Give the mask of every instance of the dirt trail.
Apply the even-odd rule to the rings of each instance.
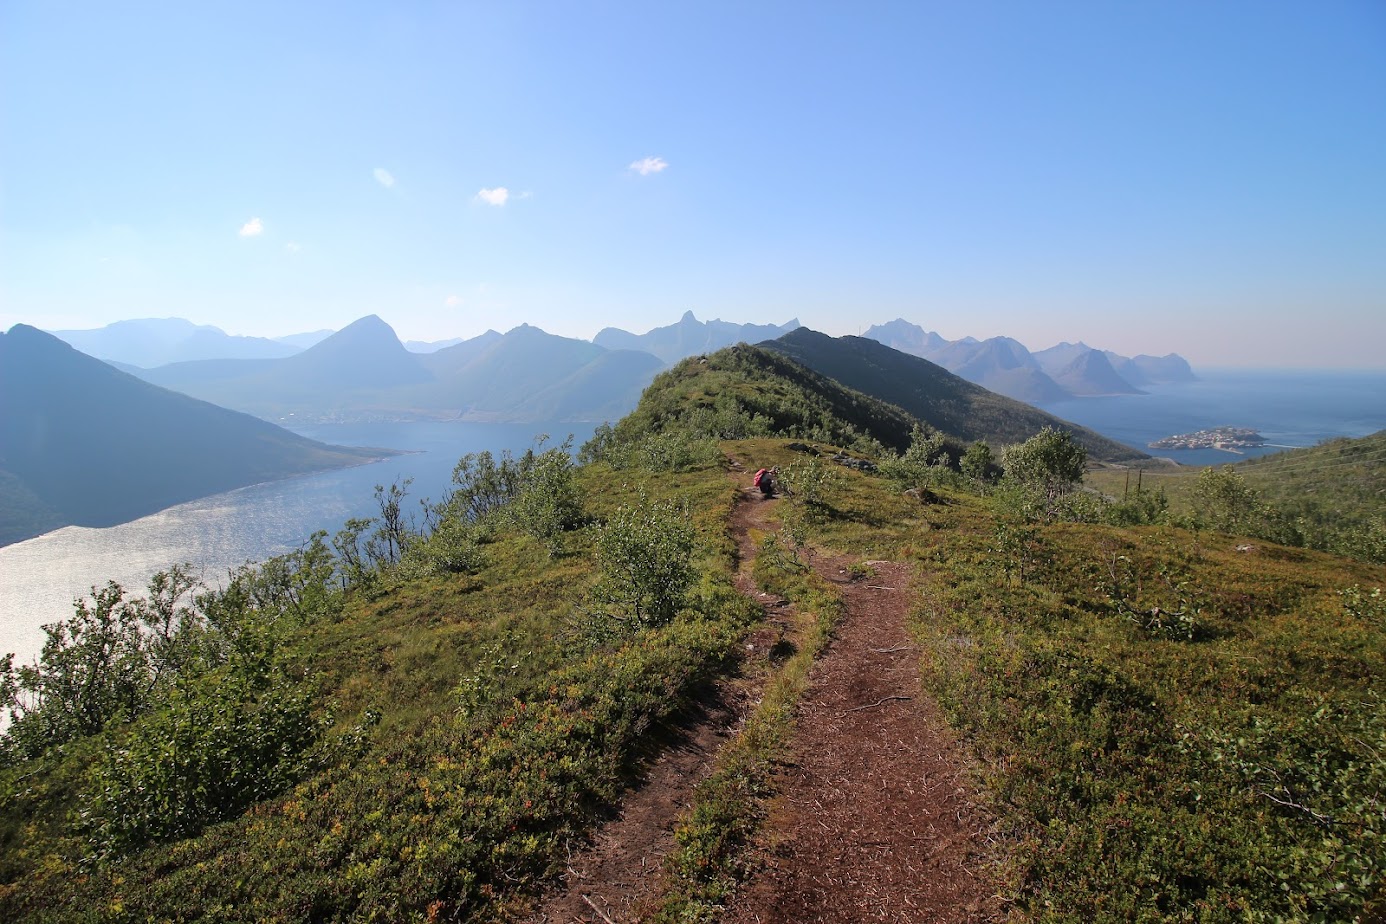
[[[905,628],[911,567],[903,564],[875,561],[876,575],[854,583],[848,579],[845,560],[816,562],[821,574],[841,587],[847,608],[835,639],[816,667],[799,713],[793,748],[793,764],[778,779],[779,798],[760,843],[765,867],[737,894],[723,920],[736,924],[767,922],[981,922],[1000,917],[985,851],[986,821],[971,805],[953,738],[933,702],[922,696],[919,671],[920,651]]]
[[[543,902],[542,907],[526,919],[527,924],[631,924],[639,918],[638,910],[658,887],[664,858],[674,846],[673,827],[680,813],[689,804],[696,784],[707,774],[722,743],[736,731],[757,698],[766,663],[776,656],[777,646],[792,630],[793,608],[780,598],[756,591],[749,569],[756,550],[749,530],[767,528],[768,505],[748,489],[734,510],[731,527],[738,544],[739,564],[735,586],[765,607],[767,618],[746,640],[741,675],[721,685],[699,713],[688,717],[678,739],[647,770],[643,782],[624,799],[617,816],[598,830],[591,842],[572,854],[562,887]]]
[[[910,567],[877,561],[875,576],[853,583],[842,560],[816,560],[815,567],[843,591],[847,611],[836,637],[816,668],[799,714],[791,764],[777,780],[780,793],[757,849],[764,868],[730,902],[726,922],[982,922],[999,917],[984,857],[984,821],[971,809],[951,735],[931,702],[920,698],[919,651],[905,629]],[[533,924],[633,924],[657,887],[662,862],[674,845],[672,827],[727,737],[733,734],[756,699],[766,668],[797,625],[792,605],[757,590],[749,570],[756,549],[750,530],[767,528],[775,506],[746,486],[731,519],[740,554],[737,588],[766,607],[767,620],[747,639],[743,675],[720,686],[714,701],[686,724],[681,738],[649,768],[644,782],[626,797],[618,814],[570,859],[566,881],[526,922]]]

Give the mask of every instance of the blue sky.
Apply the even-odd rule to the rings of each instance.
[[[121,318],[179,316],[241,334],[272,335],[335,327],[376,312],[406,339],[442,339],[527,323],[582,338],[609,324],[640,332],[692,310],[702,318],[781,323],[791,317],[835,335],[901,316],[951,338],[1008,334],[1036,349],[1073,339],[1126,353],[1178,351],[1199,365],[1386,366],[1386,3],[1360,2],[577,3],[75,3],[4,0],[0,12],[0,327],[93,328]]]

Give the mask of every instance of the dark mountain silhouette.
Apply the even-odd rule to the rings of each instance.
[[[689,356],[712,352],[739,342],[753,343],[779,336],[800,326],[797,318],[780,325],[735,324],[717,319],[705,323],[697,320],[692,311],[687,311],[677,323],[663,327],[655,328],[644,334],[636,335],[618,328],[604,328],[593,339],[593,343],[609,349],[641,350],[655,355],[668,365]]]
[[[1023,441],[1049,425],[1072,432],[1096,461],[1119,461],[1147,457],[1144,453],[1021,402],[987,390],[927,360],[892,349],[876,341],[861,337],[834,338],[802,327],[775,340],[758,344],[761,348],[778,352],[841,384],[901,408],[939,430],[968,441],[982,439],[996,447]]]
[[[298,474],[361,463],[381,456],[381,451],[335,447],[310,440],[255,418],[157,387],[77,351],[55,337],[23,324],[0,336],[0,502],[3,506],[1,542],[12,542],[66,524],[108,527],[185,501],[239,487]]]
[[[229,358],[249,359],[287,357],[299,351],[299,347],[280,341],[258,337],[232,336],[213,326],[196,324],[181,318],[121,320],[100,329],[54,331],[50,333],[88,355],[145,368],[151,368],[175,362]]]

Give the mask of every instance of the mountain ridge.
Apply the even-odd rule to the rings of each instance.
[[[1072,432],[1095,460],[1115,462],[1146,458],[1147,454],[1031,406],[977,385],[933,362],[892,348],[871,338],[848,336],[836,338],[803,327],[776,340],[756,345],[784,355],[844,385],[901,408],[938,430],[966,441],[981,439],[1000,445],[1022,442],[1047,425]]]

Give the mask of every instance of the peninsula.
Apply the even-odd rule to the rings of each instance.
[[[1233,427],[1218,427],[1197,431],[1192,433],[1167,437],[1148,444],[1150,448],[1161,449],[1206,449],[1211,448],[1235,452],[1241,449],[1263,447],[1266,442],[1266,438],[1253,429]]]

